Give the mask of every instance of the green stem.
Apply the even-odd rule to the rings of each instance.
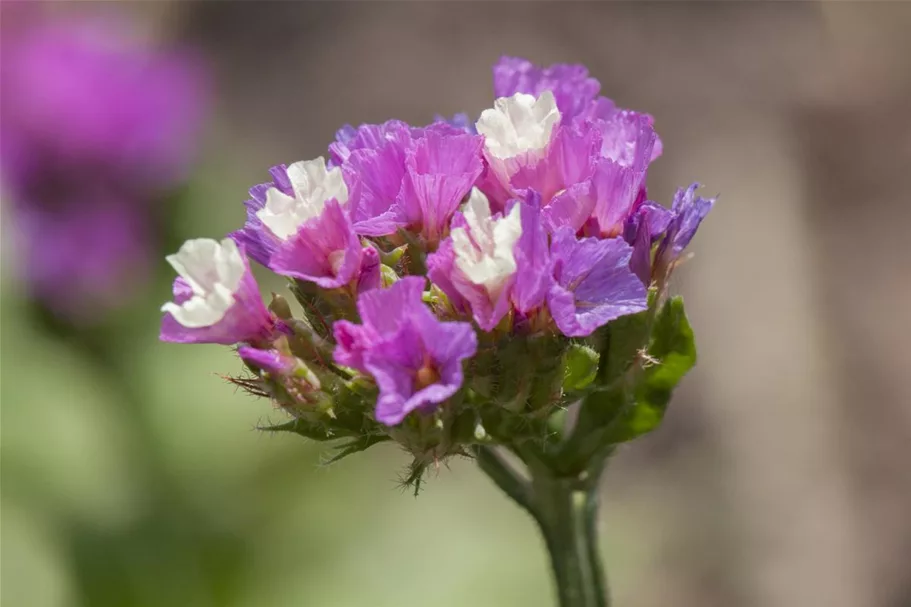
[[[608,589],[598,549],[597,521],[599,504],[597,486],[600,475],[600,466],[578,476],[570,477],[558,476],[535,460],[531,460],[531,479],[527,480],[508,464],[496,450],[490,447],[480,447],[477,456],[479,467],[509,496],[536,520],[544,538],[550,557],[560,607],[609,607]]]
[[[543,476],[536,476],[533,481],[533,489],[537,513],[536,519],[542,532],[549,552],[559,598],[559,607],[609,607],[606,581],[599,555],[597,530],[598,498],[596,489],[574,478],[567,479]]]

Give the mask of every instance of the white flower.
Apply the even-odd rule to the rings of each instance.
[[[546,91],[536,98],[531,95],[519,93],[507,98],[500,98],[495,101],[494,108],[484,110],[476,124],[477,132],[485,136],[485,146],[491,155],[500,159],[508,159],[533,150],[543,150],[549,143],[554,126],[559,123],[561,116],[551,91]]]
[[[451,232],[455,256],[455,265],[468,280],[474,284],[484,286],[491,298],[496,298],[507,280],[515,273],[517,268],[514,249],[522,231],[520,212],[520,205],[516,204],[507,215],[496,220],[492,220],[488,198],[481,191],[474,187],[463,211],[469,228],[455,227]]]
[[[246,265],[237,245],[233,240],[226,238],[220,243],[216,240],[203,238],[186,241],[177,253],[167,256],[167,260],[192,289],[194,295],[184,303],[166,302],[160,310],[171,314],[176,321],[187,328],[199,328],[211,326],[220,321],[235,302],[234,294],[240,286],[246,270]]]
[[[348,192],[339,167],[327,170],[323,156],[314,160],[297,162],[288,166],[287,172],[293,191],[294,196],[289,196],[274,186],[267,191],[265,206],[255,214],[279,239],[286,240],[295,234],[300,226],[310,219],[321,214],[327,201],[334,198],[342,205],[348,201]]]

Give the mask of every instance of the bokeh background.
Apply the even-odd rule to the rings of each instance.
[[[266,180],[269,165],[320,156],[339,125],[397,118],[424,124],[436,113],[477,112],[491,104],[490,66],[500,54],[523,55],[539,63],[584,62],[618,104],[654,114],[666,151],[650,172],[649,194],[667,203],[676,187],[698,180],[722,197],[693,244],[697,256],[675,276],[698,336],[701,363],[683,383],[661,429],[617,453],[604,484],[602,541],[617,606],[911,607],[911,254],[907,245],[911,208],[911,3],[441,3],[157,2],[1,3],[2,35],[7,41],[43,20],[117,14],[122,35],[195,54],[202,97],[184,175],[136,196],[152,267],[136,262],[132,275],[75,315],[68,311],[75,286],[34,290],[25,236],[55,242],[66,235],[26,230],[27,205],[7,178],[2,185],[2,353],[0,467],[2,478],[2,603],[5,607],[490,606],[551,606],[547,560],[532,522],[465,461],[437,472],[417,500],[396,485],[407,458],[385,445],[327,467],[318,444],[256,432],[256,423],[279,417],[268,404],[238,392],[222,378],[241,369],[228,348],[157,343],[158,306],[169,297],[170,272],[160,258],[190,236],[220,237],[241,224],[247,187]],[[11,43],[0,48],[4,70],[20,52]],[[119,243],[105,255],[119,257],[128,245]],[[3,90],[4,105],[18,91]],[[39,70],[34,79],[57,82]]]

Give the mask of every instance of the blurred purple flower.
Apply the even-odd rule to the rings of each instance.
[[[23,274],[33,293],[51,309],[75,321],[96,318],[98,310],[118,304],[144,276],[151,241],[150,204],[186,177],[207,92],[205,73],[195,57],[184,52],[157,49],[138,41],[129,30],[129,24],[115,19],[46,20],[38,13],[24,11],[12,26],[4,27],[0,52],[0,174],[15,228],[14,236]]]

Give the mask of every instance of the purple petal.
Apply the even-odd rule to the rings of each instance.
[[[597,165],[591,180],[591,195],[594,200],[593,216],[597,222],[600,237],[613,237],[621,234],[626,220],[634,211],[639,196],[644,175],[609,159],[604,159]]]
[[[406,221],[393,206],[400,193],[405,172],[405,150],[393,144],[386,144],[374,149],[365,149],[357,150],[349,156],[343,170],[350,192],[348,208],[357,233],[369,236],[382,236],[394,233],[400,227],[405,225]]]
[[[438,287],[447,297],[453,309],[458,313],[468,313],[470,309],[469,303],[456,288],[452,280],[455,269],[454,263],[455,255],[451,239],[447,238],[443,240],[436,251],[427,257],[426,263],[428,270],[427,274],[432,283]]]
[[[435,132],[427,132],[409,152],[406,163],[407,171],[398,204],[411,225],[420,225],[424,237],[434,240],[438,239],[448,225],[451,217],[483,171],[481,152],[483,137],[465,134],[445,135]]]
[[[361,264],[357,280],[357,292],[360,293],[381,287],[381,267],[380,256],[376,249],[371,246],[367,246],[362,249],[362,255]]]
[[[281,164],[268,169],[274,181],[255,185],[249,191],[250,197],[244,204],[246,208],[246,221],[243,228],[230,234],[231,238],[246,250],[248,256],[261,265],[267,266],[272,255],[281,243],[262,222],[256,213],[264,208],[268,190],[274,187],[288,195],[293,195],[293,190],[287,174],[287,165]]]
[[[629,268],[632,248],[621,239],[576,238],[571,229],[563,228],[554,235],[551,250],[555,265],[555,283],[548,295],[548,306],[559,329],[567,336],[578,337],[590,335],[594,330],[617,317],[647,309],[647,293],[643,284]]]
[[[371,149],[375,150],[389,143],[396,145],[403,149],[406,148],[411,139],[410,126],[400,120],[390,120],[382,124],[363,124],[356,129],[347,124],[336,133],[336,141],[329,145],[330,159],[334,166],[340,166],[347,162],[353,152],[363,149]]]
[[[637,171],[644,171],[651,162],[661,154],[660,146],[656,151],[658,139],[653,126],[653,120],[651,116],[628,110],[619,110],[608,119],[599,121],[597,124],[601,131],[602,139],[601,155],[617,162],[622,166],[631,167]]]
[[[695,195],[695,191],[701,186],[697,182],[685,190],[679,189],[673,201],[672,210],[674,216],[667,231],[674,234],[672,250],[675,256],[679,256],[692,239],[702,221],[707,215],[715,203],[715,199],[706,199]]]
[[[274,349],[260,349],[247,346],[241,346],[238,350],[238,354],[242,360],[251,365],[274,375],[287,375],[293,372],[297,365],[294,357],[282,353]]]
[[[591,195],[592,189],[590,180],[571,186],[554,196],[542,212],[542,219],[549,232],[554,232],[559,228],[565,226],[569,227],[575,232],[579,231],[584,225],[595,209],[595,198]]]
[[[533,192],[528,198],[527,202],[521,203],[521,211],[522,233],[516,246],[515,253],[517,266],[516,277],[511,296],[513,305],[519,312],[526,314],[543,305],[548,291],[552,283],[552,267],[548,247],[548,236],[541,220],[541,212],[537,205],[539,201]]]
[[[425,307],[422,302],[423,292],[426,281],[423,277],[409,276],[398,280],[386,289],[377,289],[366,292],[360,295],[357,302],[358,311],[364,324],[373,328],[378,335],[386,336],[398,330],[402,318],[418,309]]]
[[[508,97],[520,92],[537,96],[545,90],[552,90],[565,124],[586,111],[594,101],[600,89],[600,83],[595,79],[590,77],[587,69],[583,65],[555,64],[546,68],[540,68],[523,58],[503,56],[493,68],[494,78],[494,91],[496,97]]]
[[[477,133],[474,122],[469,117],[466,113],[457,113],[451,118],[447,118],[443,116],[437,115],[434,118],[434,123],[437,124],[442,123],[450,126],[457,130],[467,134],[476,135]]]

